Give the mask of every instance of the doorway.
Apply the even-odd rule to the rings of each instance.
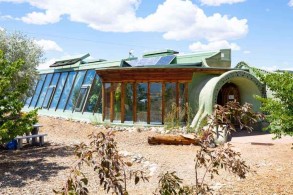
[[[219,92],[217,99],[217,104],[224,106],[227,102],[232,101],[236,101],[240,103],[241,103],[239,90],[237,86],[235,84],[231,83],[226,83],[221,89]]]

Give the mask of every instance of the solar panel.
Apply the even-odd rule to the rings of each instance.
[[[170,55],[168,56],[164,56],[160,58],[160,60],[155,64],[158,65],[169,65],[175,57],[175,55]]]
[[[167,56],[163,56],[153,57],[143,58],[136,60],[127,61],[127,63],[133,67],[141,66],[145,66],[160,65],[167,65],[171,63],[171,62],[175,57],[175,55],[171,55]]]

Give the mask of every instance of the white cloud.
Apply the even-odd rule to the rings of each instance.
[[[21,3],[26,2],[32,6],[45,11],[41,12],[36,12],[28,13],[20,19],[24,22],[34,24],[46,24],[59,22],[61,18],[68,17],[70,21],[83,23],[96,30],[107,32],[162,32],[165,39],[180,40],[197,40],[204,39],[208,41],[227,40],[231,40],[240,38],[246,35],[248,31],[247,19],[239,19],[235,17],[230,17],[216,13],[210,16],[206,15],[203,10],[196,5],[190,0],[165,0],[162,4],[158,5],[157,10],[145,17],[137,17],[136,12],[140,4],[140,0],[108,0],[106,4],[104,0],[72,0],[69,4],[67,0],[3,0],[8,2]]]
[[[245,54],[250,54],[252,52],[248,50],[246,50],[242,52]]]
[[[60,21],[60,15],[57,13],[50,11],[52,10],[48,10],[44,13],[40,12],[33,12],[28,14],[24,17],[21,17],[21,20],[26,23],[39,24],[39,25],[51,23],[56,23]]]
[[[201,3],[205,5],[214,6],[220,6],[222,4],[231,4],[243,2],[246,0],[200,0]]]
[[[229,43],[229,42],[225,40],[220,40],[222,41],[218,41],[207,43],[209,44],[204,44],[200,42],[198,42],[194,43],[189,46],[189,49],[194,52],[197,51],[210,51],[224,49],[240,50],[240,47],[235,43]]]
[[[287,4],[291,7],[293,7],[293,0],[290,0],[291,1]]]
[[[48,69],[50,65],[51,65],[56,61],[58,61],[54,58],[53,58],[49,60],[47,60],[43,63],[39,64],[40,65],[36,68],[40,70],[41,69]]]
[[[35,43],[39,45],[39,46],[43,48],[44,51],[60,51],[60,52],[64,50],[55,42],[51,40],[46,40],[42,39],[40,40],[36,40]]]
[[[0,26],[0,31],[5,31],[5,29],[1,27]]]
[[[0,15],[0,20],[10,20],[15,19],[10,15]]]

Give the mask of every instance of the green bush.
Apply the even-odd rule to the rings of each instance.
[[[26,74],[22,75],[22,82],[14,82],[15,77],[18,75],[24,63],[23,61],[19,60],[15,62],[9,62],[5,59],[2,51],[0,49],[0,143],[1,145],[13,139],[18,135],[22,135],[23,133],[28,132],[32,130],[32,125],[37,122],[37,110],[32,111],[27,113],[22,113],[21,110],[23,108],[24,104],[22,99],[22,95],[26,93],[29,88],[30,75]]]
[[[257,99],[261,101],[262,105],[261,110],[266,114],[266,118],[270,124],[268,128],[270,132],[275,134],[278,139],[283,135],[288,135],[293,136],[293,74],[287,72],[281,73],[277,73],[261,74],[259,71],[257,74],[261,81],[265,83],[267,86],[273,93],[274,98],[267,98],[257,97]]]

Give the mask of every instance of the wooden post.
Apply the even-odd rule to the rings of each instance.
[[[165,91],[166,87],[165,82],[162,82],[162,93],[161,91],[162,97],[162,124],[164,124],[165,110]]]
[[[105,83],[102,83],[102,120],[104,121],[105,120],[106,110],[105,105],[106,107],[106,98],[105,87]]]
[[[135,81],[133,84],[133,122],[136,122],[137,120],[137,113],[136,115],[137,109],[137,84]]]
[[[121,123],[124,123],[125,119],[125,84],[127,84],[123,82],[122,84],[121,82]]]
[[[151,102],[150,97],[150,82],[146,83],[148,84],[147,93],[147,124],[150,124],[150,113],[151,115],[150,111],[150,107],[151,103],[150,100]]]
[[[185,116],[187,122],[188,112],[189,106],[190,106],[188,102],[188,83],[184,83],[184,98],[185,106],[184,104],[185,110]]]
[[[180,107],[179,102],[179,97],[180,93],[179,95],[180,91],[179,88],[179,84],[180,83],[176,82],[176,111],[177,109],[176,115],[178,119],[179,117],[179,113],[177,108],[179,108]]]

